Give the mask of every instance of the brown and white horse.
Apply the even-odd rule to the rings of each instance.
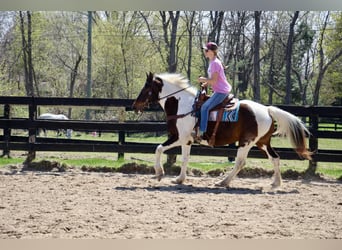
[[[267,106],[248,100],[241,100],[240,105],[237,122],[221,122],[217,130],[215,143],[214,147],[238,142],[238,147],[235,165],[233,170],[220,181],[215,184],[218,186],[228,186],[232,180],[244,166],[249,150],[255,145],[268,156],[274,167],[274,180],[271,186],[275,188],[281,186],[281,177],[279,165],[279,156],[270,145],[272,134],[277,133],[287,137],[291,142],[293,147],[300,157],[311,159],[311,153],[306,149],[305,136],[308,131],[301,121],[293,115],[274,106]],[[164,170],[161,164],[161,155],[164,151],[177,146],[181,146],[182,156],[182,163],[180,175],[175,179],[174,183],[182,184],[186,177],[186,171],[190,153],[191,146],[193,142],[192,132],[196,123],[196,119],[193,108],[197,93],[197,89],[191,85],[187,79],[178,74],[168,74],[168,73],[156,75],[150,72],[147,76],[146,82],[139,95],[133,104],[133,109],[137,112],[142,112],[145,107],[152,103],[159,103],[164,110],[167,116],[167,125],[169,136],[168,140],[161,144],[156,149],[156,160],[154,168],[158,181],[164,176]],[[216,122],[209,121],[205,138],[209,139],[213,131]],[[277,131],[274,133],[274,122],[277,121]]]

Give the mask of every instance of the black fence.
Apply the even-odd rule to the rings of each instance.
[[[64,151],[87,152],[109,152],[118,153],[119,157],[122,157],[124,153],[154,153],[158,144],[150,143],[142,143],[126,142],[126,133],[166,132],[166,123],[162,121],[145,122],[139,121],[97,121],[75,120],[37,120],[37,111],[38,107],[45,106],[86,107],[87,108],[120,107],[125,109],[125,111],[131,111],[133,100],[127,99],[74,98],[0,97],[0,105],[3,105],[4,111],[4,115],[0,120],[0,127],[3,131],[3,135],[0,138],[0,149],[3,150],[3,155],[9,155],[11,150],[24,151],[28,152],[27,162],[35,159],[35,151]],[[342,139],[342,106],[332,107],[293,106],[277,105],[280,108],[307,120],[309,124],[309,129],[312,135],[309,139],[309,146],[311,151],[315,152],[312,162],[342,162],[342,150],[318,149],[318,138],[325,138]],[[112,142],[97,140],[58,139],[37,137],[36,134],[38,128],[52,129],[71,129],[81,131],[93,131],[114,132],[119,134],[118,141]],[[191,155],[205,155],[216,156],[235,157],[237,149],[236,147],[228,146],[218,147],[212,148],[204,146],[194,145],[191,151]],[[11,109],[16,105],[24,105],[28,106],[29,113],[27,118],[16,118],[11,116]],[[292,148],[275,148],[282,159],[300,159]],[[256,158],[265,158],[265,155],[255,147],[249,152],[249,157]],[[12,129],[23,129],[28,131],[27,136],[14,136],[10,133]],[[180,148],[173,148],[164,153],[171,154],[180,154]],[[148,110],[158,112],[162,110],[157,104]],[[326,128],[327,123],[334,124],[334,128],[327,130]]]

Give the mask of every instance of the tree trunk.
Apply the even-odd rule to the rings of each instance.
[[[299,11],[296,11],[293,17],[290,25],[289,34],[286,46],[286,87],[285,104],[289,104],[291,103],[292,95],[292,84],[291,80],[292,64],[292,54],[294,38],[294,28],[299,15]]]
[[[268,104],[272,105],[271,104],[273,103],[273,99],[274,77],[274,62],[275,44],[275,39],[272,39],[272,44],[270,50],[270,61],[269,65],[268,80],[269,87],[268,100]]]
[[[177,53],[176,48],[177,36],[178,22],[180,14],[180,11],[176,11],[176,14],[174,15],[173,11],[169,11],[170,18],[171,22],[171,31],[170,38],[169,51],[168,70],[171,73],[173,73],[177,71]]]
[[[74,67],[71,72],[70,89],[69,96],[71,99],[74,95],[74,91],[76,80],[76,78],[78,74],[78,68],[80,63],[82,59],[82,57],[79,53]],[[68,110],[68,117],[71,118],[72,107],[71,109],[71,106]]]
[[[167,17],[166,12],[162,11],[160,11],[160,13],[162,20],[164,35],[164,39],[165,45],[169,52],[167,56],[168,68],[168,72],[173,73],[177,71],[177,52],[176,48],[177,40],[177,36],[178,22],[180,15],[180,11],[176,11],[176,14],[172,11],[168,12],[169,16],[169,20]],[[167,157],[167,161],[165,165],[167,167],[169,167],[173,165],[176,161],[176,155],[168,154]],[[169,39],[168,33],[169,25],[171,21],[171,32],[170,37]]]
[[[32,50],[31,31],[31,15],[29,11],[27,11],[28,20],[27,27],[28,29],[27,33],[28,37],[26,42],[25,29],[25,22],[24,17],[22,11],[19,12],[20,20],[20,28],[22,41],[23,63],[24,70],[25,84],[26,95],[29,96],[34,96],[33,79],[32,53],[31,48]]]
[[[249,70],[250,64],[249,60],[251,60],[246,53],[245,49],[246,45],[246,37],[244,36],[244,32],[246,25],[247,16],[245,11],[241,12],[237,13],[239,24],[238,22],[236,33],[235,40],[236,38],[235,45],[236,43],[235,54],[235,58],[234,67],[237,71],[238,85],[237,87],[239,96],[243,98],[246,98],[246,93],[248,86],[249,74]],[[240,63],[243,62],[245,63]]]
[[[88,27],[87,37],[88,41],[87,48],[87,77],[86,94],[87,98],[91,98],[92,94],[92,11],[88,11]],[[88,120],[90,119],[90,110],[88,109],[86,109],[85,119]]]
[[[34,96],[33,74],[34,70],[33,69],[32,48],[32,37],[31,39],[32,29],[31,15],[30,11],[27,11],[27,18],[28,22],[27,27],[27,46],[28,64],[28,69],[29,87],[29,91],[28,95],[30,96]]]
[[[259,102],[261,101],[260,92],[260,21],[261,11],[256,11],[254,12],[255,22],[255,27],[254,46],[254,80],[253,89],[254,97],[254,101]]]
[[[193,35],[193,25],[194,19],[196,12],[194,11],[190,13],[190,16],[188,20],[187,21],[187,29],[189,37],[188,40],[188,50],[189,52],[187,64],[187,75],[188,79],[191,79],[191,73],[192,57],[192,53]]]
[[[211,11],[210,14],[210,20],[212,24],[212,29],[209,34],[208,37],[208,41],[210,41],[214,42],[218,44],[220,43],[220,37],[223,21],[225,12],[223,11]]]

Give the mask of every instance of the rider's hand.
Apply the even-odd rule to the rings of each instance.
[[[201,85],[201,87],[207,87],[208,86],[208,82],[203,82]]]

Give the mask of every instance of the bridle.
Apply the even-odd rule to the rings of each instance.
[[[198,111],[196,110],[192,110],[184,114],[174,115],[170,115],[166,117],[166,119],[167,121],[181,118],[185,118],[183,117],[190,115],[188,114],[193,114]],[[171,93],[165,96],[158,98],[157,101],[159,101],[175,95],[176,94],[181,92],[191,87],[193,87],[194,86],[190,85],[186,87]],[[147,98],[144,104],[144,105],[146,108],[149,104],[150,100],[151,99]],[[150,97],[152,93],[150,91],[149,95]]]
[[[186,87],[176,91],[167,95],[163,97],[158,98],[158,101],[169,97],[174,95],[187,89],[193,86],[190,85]]]

